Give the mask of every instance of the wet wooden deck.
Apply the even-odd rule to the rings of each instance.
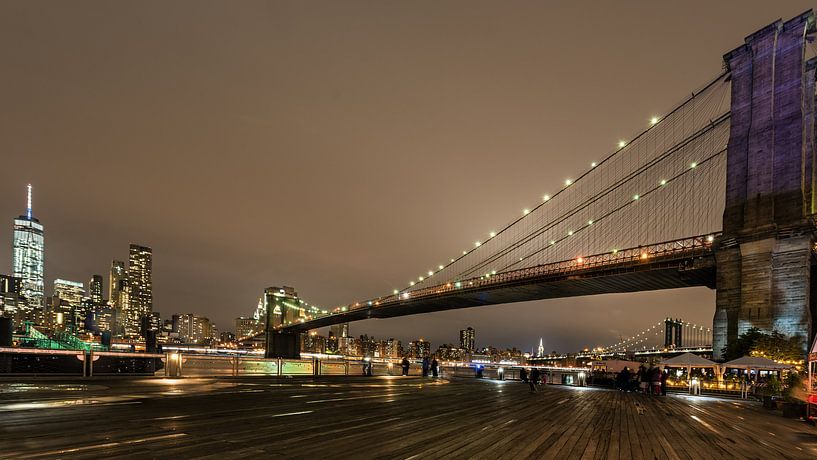
[[[650,397],[605,390],[549,386],[532,395],[522,383],[467,379],[433,381],[416,377],[289,379],[249,378],[237,380],[196,379],[174,380],[87,380],[77,384],[45,381],[16,385],[0,380],[0,458],[95,458],[117,456],[140,458],[272,458],[563,458],[580,459],[817,458],[817,427],[785,419],[750,402],[678,396]]]

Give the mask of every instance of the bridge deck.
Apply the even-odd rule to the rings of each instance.
[[[92,458],[129,455],[138,458],[250,457],[347,458],[596,458],[600,459],[663,458],[815,458],[817,454],[817,429],[764,411],[757,403],[676,396],[653,398],[604,390],[549,386],[532,395],[522,383],[466,379],[436,382],[414,378],[353,378],[290,379],[248,378],[237,380],[194,379],[176,380],[89,380],[65,386],[41,381],[31,386],[3,383],[0,404],[0,457],[51,458],[55,457]]]

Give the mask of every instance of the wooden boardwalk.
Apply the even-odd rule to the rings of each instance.
[[[268,378],[163,380],[159,379],[85,380],[78,384],[49,381],[14,385],[0,381],[0,458],[92,458],[130,456],[137,458],[549,458],[592,459],[817,458],[817,428],[763,410],[757,403],[681,396],[652,397],[595,389],[549,386],[532,395],[522,383],[467,379],[433,381],[414,377],[343,377],[339,378],[272,379]]]

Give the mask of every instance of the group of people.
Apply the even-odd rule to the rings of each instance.
[[[430,373],[432,377],[439,377],[439,366],[438,362],[435,358],[429,359],[429,357],[424,357],[422,361],[422,377],[428,377]],[[410,362],[405,356],[401,363],[402,371],[401,375],[405,376],[409,375]]]
[[[520,379],[523,383],[528,383],[531,393],[536,393],[536,385],[539,385],[540,379],[543,384],[547,384],[547,376],[539,371],[539,369],[534,367],[531,370],[529,375],[525,368],[521,368],[519,373]]]
[[[646,395],[666,395],[667,391],[667,385],[668,371],[664,370],[657,366],[652,366],[648,367],[642,364],[635,373],[631,372],[629,368],[625,367],[622,371],[618,373],[616,380],[616,387],[622,391],[638,391]]]

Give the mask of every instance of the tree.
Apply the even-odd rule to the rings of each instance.
[[[729,361],[746,355],[762,356],[780,362],[798,362],[803,360],[803,351],[801,347],[802,337],[798,336],[788,337],[776,330],[769,333],[762,332],[757,328],[751,328],[739,336],[737,340],[727,345],[722,351],[725,360]]]
[[[722,351],[723,357],[726,362],[750,354],[757,341],[764,335],[758,328],[753,327],[742,334],[733,342],[727,344]]]

